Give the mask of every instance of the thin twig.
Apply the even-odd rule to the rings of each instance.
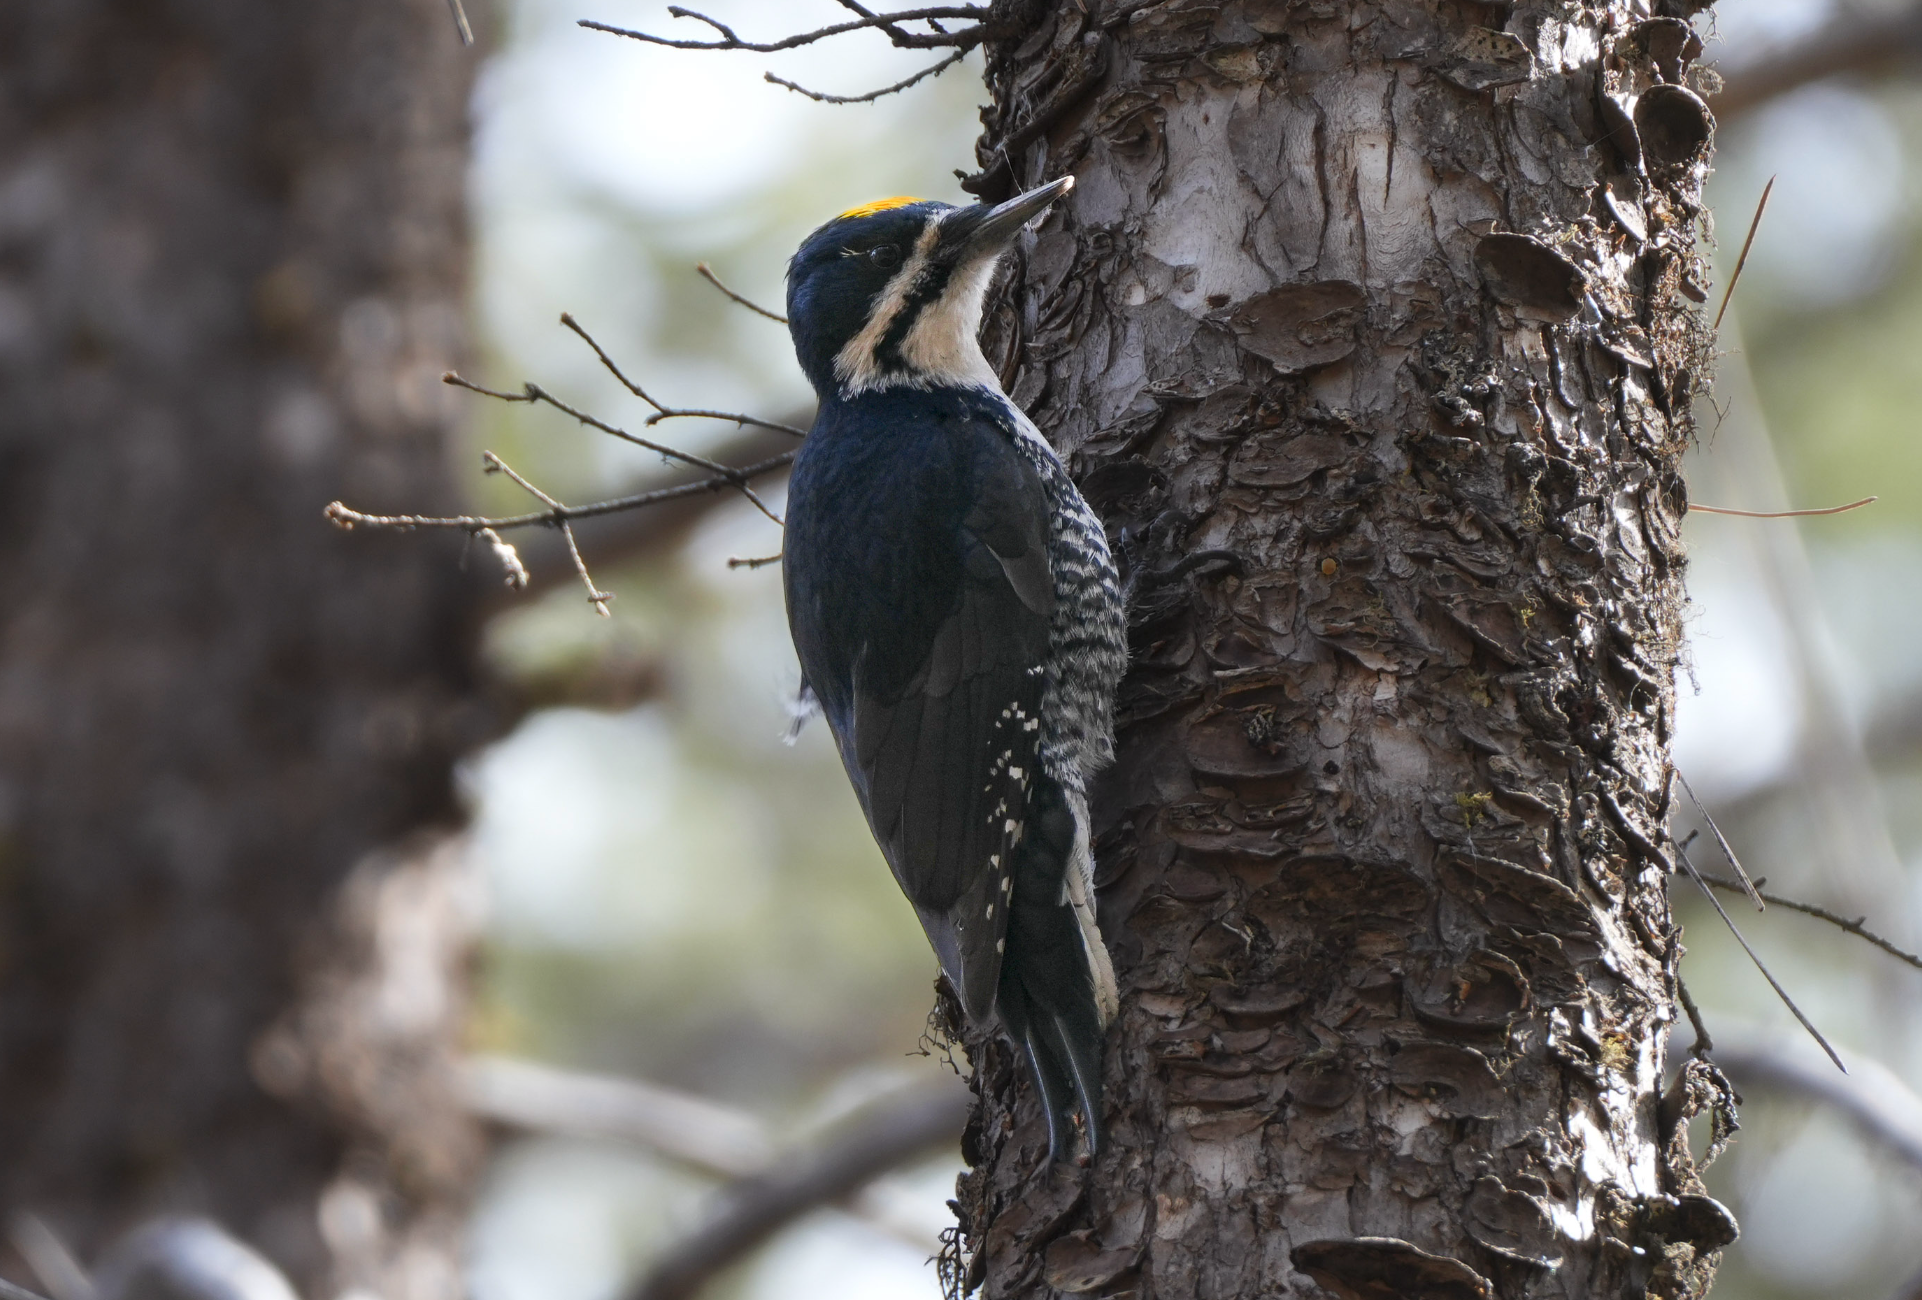
[[[476,393],[510,403],[535,403],[540,399],[533,391],[524,391],[518,394],[499,390],[494,390],[468,380],[453,371],[445,371],[441,377],[441,382],[447,385],[463,388]]]
[[[520,396],[484,387],[450,371],[443,374],[442,382],[501,400],[511,402],[544,403],[568,415],[584,425],[682,463],[709,471],[731,483],[754,507],[778,526],[784,522],[746,483],[740,470],[692,453],[633,434],[566,403],[534,383],[525,383]],[[803,430],[739,413],[666,407],[628,377],[586,329],[567,313],[562,313],[561,323],[582,338],[616,379],[655,410],[645,423],[650,426],[666,418],[700,417],[727,420],[741,426],[763,427],[797,436],[805,436]]]
[[[525,385],[531,400],[541,401],[571,416],[584,425],[659,454],[665,459],[673,460],[708,471],[731,482],[761,512],[778,525],[782,522],[742,480],[741,471],[706,458],[640,437],[607,423],[560,400],[531,382]],[[663,416],[658,415],[649,419],[649,425]]]
[[[648,417],[644,423],[648,426],[652,426],[666,419],[679,418],[700,418],[731,422],[743,426],[757,427],[799,438],[806,438],[807,432],[794,426],[743,415],[733,412],[700,408],[675,408],[664,412],[658,412]]]
[[[785,452],[739,469],[730,477],[712,477],[685,484],[587,504],[506,516],[477,516],[377,515],[354,510],[335,500],[323,511],[327,519],[344,529],[365,527],[406,531],[422,528],[458,529],[476,533],[483,529],[505,530],[615,514],[707,493],[719,492],[734,486],[734,477],[753,479],[790,465],[796,452]]]
[[[897,28],[895,24],[905,20],[896,15],[879,14],[854,0],[837,0],[841,7],[863,18],[876,21],[897,45],[908,35]],[[922,18],[934,31],[943,35],[949,34],[935,16]]]
[[[1818,906],[1801,902],[1764,891],[1759,891],[1761,898],[1774,905],[1828,922],[1847,933],[1859,938],[1917,969],[1922,971],[1922,956],[1905,950],[1864,927],[1865,917],[1853,920]],[[1703,878],[1709,885],[1732,891],[1738,891],[1742,888],[1738,882],[1704,872]]]
[[[602,591],[595,584],[580,552],[570,523],[557,514],[567,508],[509,466],[493,452],[487,450],[483,455],[483,460],[489,472],[500,472],[556,513],[554,521],[560,529],[576,571],[587,591],[587,598],[603,618],[612,617],[608,605],[613,598],[612,593]]]
[[[650,426],[668,418],[708,418],[787,433],[798,438],[806,437],[806,431],[784,423],[766,420],[741,413],[710,410],[666,407],[629,378],[590,334],[568,313],[562,313],[561,323],[582,338],[596,354],[608,371],[633,394],[654,408],[656,412],[645,421]]]
[[[696,263],[697,272],[725,296],[740,305],[760,315],[783,325],[788,323],[787,317],[760,306],[732,289],[722,282],[706,262]]]
[[[839,105],[873,102],[881,98],[907,89],[923,80],[936,76],[963,59],[970,52],[970,48],[958,48],[946,58],[892,85],[860,95],[840,96],[814,91],[769,72],[764,72],[764,80],[779,85],[817,102]]]
[[[530,381],[519,394],[488,388],[450,371],[442,375],[443,382],[504,402],[548,405],[587,426],[708,474],[699,481],[571,508],[554,498],[491,452],[482,453],[488,473],[502,473],[547,507],[541,511],[505,516],[372,515],[333,501],[326,507],[325,517],[344,530],[360,526],[404,531],[419,528],[457,528],[488,544],[503,567],[509,588],[524,589],[531,578],[516,549],[498,535],[503,530],[542,524],[559,530],[572,567],[599,613],[607,618],[612,595],[595,585],[570,522],[574,520],[616,513],[726,489],[733,489],[778,527],[785,522],[750,485],[753,479],[792,463],[795,453],[784,453],[744,466],[734,466],[630,433],[560,399]],[[626,375],[602,347],[570,314],[562,314],[561,322],[586,342],[605,367],[622,385],[654,409],[645,423],[650,426],[665,418],[702,417],[804,437],[805,432],[793,426],[734,412],[671,408],[659,402]]]
[[[1690,1049],[1690,1055],[1706,1061],[1714,1050],[1714,1044],[1700,1011],[1689,992],[1686,984],[1677,976],[1678,997],[1695,1034],[1695,1040]]]
[[[531,399],[544,403],[572,417],[582,424],[660,455],[664,458],[724,475],[733,475],[733,470],[698,454],[687,452],[631,433],[612,425],[557,398],[535,383],[529,382],[524,386]]]
[[[1726,288],[1711,330],[1719,330],[1730,300],[1742,273],[1776,177],[1771,176],[1763,190],[1729,282]]]
[[[1747,940],[1715,896],[1705,878],[1692,862],[1683,846],[1678,843],[1676,850],[1678,859],[1724,922],[1731,933],[1784,1004],[1808,1033],[1814,1038],[1838,1069],[1846,1074],[1847,1070],[1834,1048],[1800,1009]]]
[[[1844,505],[1822,508],[1798,509],[1779,511],[1757,511],[1709,506],[1692,503],[1688,506],[1688,511],[1741,517],[1770,519],[1835,515],[1862,508],[1879,500],[1879,496],[1869,496]]]
[[[463,5],[462,0],[448,0],[449,6],[456,24],[459,36],[464,46],[472,46],[474,42],[474,35]]]
[[[841,7],[853,13],[862,18],[873,20],[881,20],[881,16],[854,0],[837,0]],[[930,25],[937,25],[930,19]]]
[[[731,569],[742,568],[753,570],[780,562],[783,556],[780,552],[770,556],[758,557],[730,557],[726,566]]]
[[[1757,890],[1749,875],[1740,863],[1732,847],[1703,803],[1693,790],[1683,774],[1677,766],[1673,771],[1688,797],[1707,825],[1717,842],[1725,859],[1733,869],[1744,891],[1755,905],[1759,913],[1766,910],[1764,901]]]
[[[667,10],[672,17],[693,19],[719,34],[719,40],[686,40],[664,37],[585,19],[577,21],[579,26],[670,48],[694,50],[736,50],[771,53],[804,46],[852,31],[881,29],[896,46],[904,48],[942,48],[963,45],[972,48],[987,36],[986,23],[978,21],[974,26],[954,32],[937,31],[928,35],[901,31],[897,24],[943,18],[985,20],[990,10],[978,5],[939,6],[873,15],[768,42],[745,41],[731,28],[708,15],[676,5]]]

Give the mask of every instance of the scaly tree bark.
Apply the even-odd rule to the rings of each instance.
[[[444,0],[65,0],[0,7],[0,845],[0,1221],[38,1212],[86,1258],[152,1211],[207,1213],[265,1250],[314,1294],[362,1284],[394,1297],[446,1293],[453,1281],[447,1205],[458,1200],[478,1147],[454,1106],[408,1108],[391,1094],[431,1095],[440,1076],[381,1072],[382,1051],[438,1061],[460,1019],[451,986],[419,978],[354,1022],[381,1043],[302,1038],[320,1014],[293,1015],[299,953],[309,953],[334,1006],[378,978],[383,926],[402,913],[441,917],[431,856],[397,875],[376,859],[343,905],[346,929],[328,934],[329,902],[358,861],[416,828],[456,821],[449,766],[486,730],[470,671],[470,591],[449,547],[416,538],[349,539],[323,523],[322,506],[341,494],[400,506],[451,498],[449,398],[436,380],[463,346],[465,115],[471,53],[460,48]],[[268,1095],[261,1082],[321,1100],[300,1108]],[[6,1273],[36,1281],[8,1251]]]
[[[1719,1094],[1713,1069],[1696,1062],[1661,1096],[1680,945],[1666,905],[1673,671],[1681,647],[1683,455],[1707,355],[1698,246],[1712,119],[1691,87],[1690,0],[1483,3],[1404,0],[1062,1],[997,5],[978,191],[991,198],[1069,171],[1079,184],[1037,236],[993,324],[1012,392],[1062,449],[1133,571],[1134,669],[1120,696],[1120,759],[1098,797],[1101,914],[1125,991],[1106,1071],[1111,1141],[1089,1170],[1046,1169],[1043,1122],[1004,1043],[973,1042],[978,1094],[959,1199],[971,1284],[999,1297],[1589,1297],[1701,1295],[1735,1224],[1698,1183],[1682,1119]]]

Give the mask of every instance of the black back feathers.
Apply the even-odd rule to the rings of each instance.
[[[806,676],[821,702],[874,835],[972,1018],[984,1020],[993,1008],[1012,888],[1011,849],[1025,830],[1029,795],[1039,776],[1040,715],[1053,595],[1046,551],[1046,511],[1036,474],[971,397],[899,390],[873,394],[846,409],[827,409],[798,462],[791,490],[784,572],[791,625]]]

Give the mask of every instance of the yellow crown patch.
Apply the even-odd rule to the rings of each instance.
[[[846,219],[863,217],[883,211],[910,205],[923,201],[915,196],[894,196],[876,200],[850,209],[841,213],[837,219]]]

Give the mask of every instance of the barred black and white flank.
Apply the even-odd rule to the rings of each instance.
[[[994,207],[890,199],[848,212],[814,232],[789,264],[788,313],[798,357],[820,397],[820,412],[792,475],[783,565],[790,624],[807,684],[819,700],[872,830],[971,1020],[998,1021],[1028,1059],[1045,1110],[1052,1157],[1071,1154],[1076,1112],[1089,1153],[1099,1146],[1103,1030],[1116,1011],[1115,977],[1096,924],[1086,791],[1094,774],[1112,761],[1112,699],[1127,662],[1122,601],[1104,530],[1035,426],[1005,395],[976,343],[984,296],[998,260],[1022,228],[1072,185],[1066,178]]]

